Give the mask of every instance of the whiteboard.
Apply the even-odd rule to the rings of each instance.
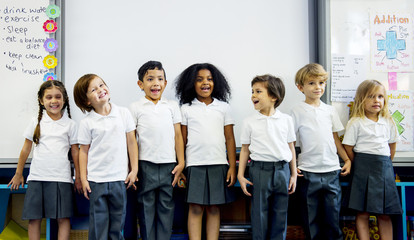
[[[365,58],[366,62],[364,74],[364,79],[375,79],[381,81],[389,90],[388,79],[388,73],[375,71],[370,66],[370,46],[371,42],[370,35],[370,28],[369,17],[371,12],[380,12],[384,11],[391,12],[403,12],[414,13],[414,1],[408,0],[330,0],[330,50],[328,58],[334,55],[346,55],[361,56]],[[397,90],[409,90],[414,91],[414,72],[397,72],[397,78],[398,82],[397,86]],[[336,107],[340,113],[341,119],[344,124],[348,121],[349,109],[346,103],[333,102],[332,105]],[[414,162],[414,152],[397,152],[394,162]]]
[[[46,34],[42,27],[44,22],[49,19],[45,12],[46,8],[50,2],[56,2],[47,0],[26,1],[4,0],[0,0],[0,74],[1,78],[0,93],[0,107],[2,114],[0,126],[0,163],[4,163],[17,162],[21,148],[24,141],[23,132],[32,117],[36,115],[38,111],[37,98],[37,92],[40,86],[43,82],[43,77],[46,72],[55,72],[55,69],[49,70],[43,65],[43,58],[50,54],[43,48],[43,43],[46,39],[52,37],[57,38],[60,33]]]
[[[256,76],[269,73],[281,77],[284,81],[287,90],[285,99],[280,108],[283,112],[288,112],[291,104],[300,101],[303,97],[294,84],[294,77],[297,70],[309,62],[308,1],[299,0],[287,1],[262,0],[258,1],[242,0],[230,0],[226,1],[212,0],[207,2],[187,0],[170,1],[166,0],[136,1],[127,1],[71,0],[65,2],[65,81],[68,90],[71,94],[75,83],[84,73],[95,73],[102,77],[109,87],[111,94],[111,101],[122,106],[126,106],[144,96],[137,85],[137,71],[142,64],[149,60],[157,60],[162,62],[165,69],[168,81],[164,96],[170,99],[175,99],[174,84],[175,78],[187,67],[194,63],[209,62],[218,67],[228,79],[232,90],[230,102],[235,119],[235,136],[237,146],[241,146],[239,142],[240,129],[243,119],[255,112],[250,99],[251,95],[250,81]],[[84,116],[71,99],[71,103],[74,119],[78,121]]]

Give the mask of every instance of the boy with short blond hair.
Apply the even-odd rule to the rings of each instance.
[[[291,115],[294,123],[294,127],[301,152],[298,156],[298,190],[303,201],[304,205],[304,224],[307,239],[343,239],[342,233],[339,223],[339,216],[341,201],[341,187],[339,181],[339,175],[344,176],[350,174],[351,162],[346,153],[338,136],[338,132],[343,130],[344,128],[334,107],[323,103],[320,99],[325,90],[328,74],[321,65],[314,63],[306,65],[297,72],[295,79],[295,83],[297,87],[305,96],[305,101],[300,103],[292,108]],[[345,162],[344,166],[341,168],[339,163],[338,154]]]

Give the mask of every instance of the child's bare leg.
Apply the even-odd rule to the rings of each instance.
[[[382,240],[392,240],[393,236],[392,221],[389,215],[379,215],[378,217],[377,215],[378,224],[380,235]]]
[[[356,223],[357,233],[360,240],[368,240],[370,239],[369,234],[369,213],[365,212],[359,212],[356,217]]]
[[[219,238],[220,222],[220,210],[218,206],[214,205],[206,207],[206,230],[207,240],[216,240]]]
[[[68,218],[60,218],[62,219],[58,219],[58,239],[61,240],[69,240],[70,234],[70,219]]]
[[[188,220],[188,229],[189,239],[192,240],[201,240],[202,226],[202,219],[203,215],[204,207],[200,205],[190,203],[189,207]]]
[[[38,240],[40,239],[41,223],[42,219],[31,219],[30,221],[29,219],[28,230],[28,235],[30,240]]]

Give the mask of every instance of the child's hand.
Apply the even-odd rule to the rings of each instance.
[[[228,187],[230,187],[234,185],[236,181],[236,171],[235,167],[230,167],[228,170],[226,180],[227,184],[228,182]]]
[[[341,176],[345,176],[349,174],[351,170],[351,160],[346,160],[348,161],[345,161],[344,165],[341,169],[341,173],[340,174]]]
[[[238,180],[241,186],[241,188],[245,195],[250,196],[252,195],[247,191],[247,185],[253,185],[253,183],[248,180],[243,176],[238,176]]]
[[[135,191],[137,188],[135,184],[138,180],[137,176],[137,172],[133,171],[131,171],[128,175],[124,183],[127,184],[127,189],[131,187],[132,186]]]
[[[182,172],[184,168],[184,164],[178,164],[178,166],[177,164],[173,170],[172,169],[172,173],[174,176],[174,180],[173,178],[172,186],[175,187],[175,185],[180,181],[178,180],[182,179],[182,176],[184,176],[185,179],[185,176],[181,174],[183,173]]]
[[[289,182],[288,188],[289,192],[289,194],[293,194],[295,192],[296,188],[297,175],[295,174],[296,175],[291,175]]]
[[[24,187],[24,180],[23,175],[19,174],[15,174],[11,180],[8,184],[7,187],[12,186],[9,188],[13,191],[14,190],[18,190],[19,188],[19,186]]]
[[[79,177],[77,177],[75,178],[74,189],[77,193],[82,194],[83,192],[82,185],[81,181]]]
[[[297,175],[298,177],[302,177],[303,175],[300,169],[298,167],[297,170]]]
[[[82,185],[82,190],[85,197],[85,198],[89,200],[89,195],[91,192],[90,186],[88,181],[87,180],[83,180],[81,181]]]

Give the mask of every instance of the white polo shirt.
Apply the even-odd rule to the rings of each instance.
[[[61,119],[55,121],[49,117],[46,111],[44,111],[40,123],[40,133],[39,144],[34,145],[33,156],[30,167],[30,172],[27,181],[48,181],[72,183],[71,171],[71,167],[68,155],[71,145],[77,144],[77,134],[76,123],[64,113]],[[37,117],[32,119],[32,120],[26,129],[23,136],[28,140],[33,141],[33,136],[37,123]]]
[[[342,131],[344,128],[340,120],[339,116],[334,107],[321,102],[319,107],[312,106],[304,102],[301,102],[292,108],[291,114],[294,124],[294,128],[301,151],[298,157],[298,168],[305,171],[319,173],[334,171],[340,169],[339,159],[337,154],[337,150],[333,136],[334,132]]]
[[[128,109],[123,107],[119,107],[112,103],[111,104],[111,111],[109,115],[103,116],[92,110],[85,118],[81,120],[78,133],[79,144],[86,145],[90,145],[88,156],[87,170],[88,176],[88,181],[99,182],[123,181],[126,179],[128,172],[128,156],[126,140],[126,133],[133,131],[135,128],[134,122]]]
[[[271,116],[266,116],[258,112],[244,120],[241,135],[241,144],[249,144],[250,158],[257,161],[273,162],[282,161],[290,162],[293,156],[288,144],[296,140],[293,125],[292,118],[288,115],[283,113],[276,109],[275,113]]]
[[[187,126],[186,164],[186,166],[208,165],[227,164],[226,149],[224,131],[224,126],[229,125],[234,125],[234,120],[232,117],[230,107],[228,103],[215,99],[214,98],[212,104],[207,105],[194,98],[191,105],[187,104],[182,105],[181,109],[182,117],[182,124]]]
[[[390,156],[390,149],[388,144],[397,142],[399,138],[395,124],[392,119],[386,119],[380,116],[377,122],[375,122],[367,118],[351,118],[348,123],[346,129],[345,135],[343,140],[343,144],[347,145],[354,146],[354,152],[356,152],[386,156]]]
[[[144,97],[138,101],[131,104],[130,109],[135,123],[139,149],[139,160],[149,161],[157,164],[168,163],[176,163],[175,138],[174,124],[181,123],[181,114],[177,101],[169,100],[163,98],[159,100],[157,104],[155,104]]]

